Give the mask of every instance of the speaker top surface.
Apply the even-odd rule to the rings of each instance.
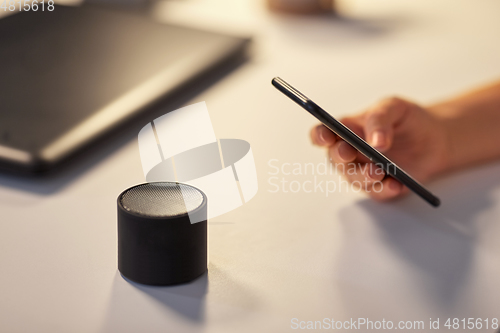
[[[206,198],[204,194],[195,187],[185,184],[169,182],[155,182],[138,185],[130,188],[123,192],[119,197],[119,203],[123,209],[132,214],[145,217],[160,218],[175,218],[193,212],[205,204]]]

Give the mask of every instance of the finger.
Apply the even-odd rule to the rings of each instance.
[[[351,162],[355,160],[357,155],[356,151],[353,152],[349,149],[353,149],[346,142],[340,140],[328,148],[328,153],[330,161],[334,166],[339,173],[346,174],[351,172],[350,170],[353,166]],[[350,147],[345,147],[345,145],[349,146]]]
[[[369,144],[370,144],[377,149],[383,152],[388,150],[392,145],[394,133],[394,128],[404,117],[411,103],[398,98],[390,98],[385,100],[384,100],[368,111],[365,115],[365,133]]]
[[[321,146],[330,146],[334,144],[336,140],[335,134],[330,130],[323,125],[319,125],[317,126],[312,128],[310,134],[313,144]]]
[[[362,173],[364,177],[372,182],[379,182],[383,180],[386,174],[385,173],[382,169],[375,164],[373,163],[367,163],[364,165],[364,169],[362,169]]]
[[[339,140],[339,141],[329,148],[329,155],[331,159],[334,163],[343,164],[353,162],[356,158],[358,154],[356,150],[343,140]]]
[[[352,163],[337,165],[337,171],[344,174],[347,180],[351,183],[356,183],[360,185],[363,189],[367,190],[373,183],[377,182],[381,182],[385,176],[385,174],[382,169],[378,168],[375,164],[371,163],[363,163],[359,162],[357,163]]]
[[[358,116],[345,117],[341,119],[341,122],[361,138],[366,140],[364,133],[364,125],[365,121],[364,119],[364,115],[356,115]],[[358,156],[356,157],[356,161],[362,163],[368,163],[371,161],[370,160],[360,153],[358,151]],[[336,140],[339,140],[338,136]]]
[[[362,138],[365,139],[364,128],[365,121],[364,117],[364,113],[363,115],[358,115],[349,117],[345,117],[341,119],[341,122],[347,127],[351,130],[357,135]]]
[[[388,177],[381,182],[375,183],[372,186],[369,192],[369,195],[376,200],[381,201],[385,201],[393,199],[402,195],[408,192],[404,190],[404,186],[396,180],[394,178]]]

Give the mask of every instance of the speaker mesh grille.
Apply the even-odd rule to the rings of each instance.
[[[172,217],[181,215],[192,211],[199,207],[203,202],[203,195],[196,188],[182,184],[167,182],[157,182],[155,183],[150,183],[137,186],[130,189],[122,195],[120,201],[123,207],[128,211],[142,215],[154,217]]]

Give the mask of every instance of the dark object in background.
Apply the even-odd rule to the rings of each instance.
[[[166,182],[140,184],[124,191],[118,198],[118,268],[123,276],[135,282],[150,285],[170,285],[188,282],[202,275],[207,269],[208,244],[207,239],[207,198],[199,189],[180,183]]]
[[[334,0],[267,0],[268,8],[272,11],[281,13],[302,14],[311,15],[309,14],[332,13],[334,9]]]
[[[0,19],[0,80],[0,169],[29,174],[40,174],[52,169],[110,132],[134,121],[141,122],[146,115],[147,107],[161,98],[175,98],[196,86],[197,82],[220,70],[225,64],[244,57],[249,40],[154,22],[145,16],[88,5],[80,7],[55,6],[54,11],[24,12]]]

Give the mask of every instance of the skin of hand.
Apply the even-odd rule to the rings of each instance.
[[[399,98],[394,97],[383,100],[360,114],[341,119],[341,122],[366,141],[381,152],[417,180],[424,183],[450,168],[449,143],[446,127],[439,116],[428,110],[412,102]],[[382,201],[393,199],[408,193],[409,189],[391,177],[384,177],[384,173],[360,153],[336,135],[322,124],[313,128],[310,133],[313,144],[327,148],[330,160],[347,179],[351,183],[357,181],[362,184],[363,189],[374,199]]]

